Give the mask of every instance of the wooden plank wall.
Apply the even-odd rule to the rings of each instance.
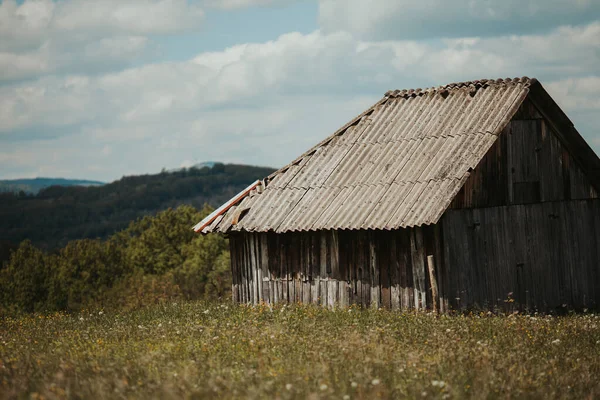
[[[575,308],[598,308],[600,302],[600,200],[573,200],[568,201],[476,209],[448,210],[442,220],[446,266],[449,281],[446,286],[451,307],[460,309],[466,307],[505,308],[515,304],[506,302],[511,296],[520,307],[532,310],[550,311],[565,304]]]
[[[558,136],[529,100],[526,100],[512,120],[502,132],[496,142],[473,171],[463,187],[452,203],[450,208],[467,208],[488,207],[551,201],[597,198],[597,192],[571,155],[560,141]]]
[[[445,310],[448,303],[444,296],[444,266],[442,258],[441,232],[438,226],[390,231],[322,231],[278,234],[270,233],[236,233],[230,235],[234,301],[244,303],[259,303],[294,302],[313,303],[331,307],[358,304],[365,307],[385,307],[395,309],[420,309],[431,308],[432,303],[431,282],[426,265],[428,256],[433,256],[436,266],[439,310]]]

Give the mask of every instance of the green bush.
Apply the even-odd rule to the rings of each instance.
[[[36,248],[28,240],[21,243],[17,250],[12,253],[10,261],[5,267],[0,270],[0,296],[2,303],[6,309],[14,309],[29,312],[39,311],[45,307],[45,303],[48,295],[48,289],[47,282],[51,275],[50,259],[43,252]]]
[[[169,299],[214,299],[227,297],[230,292],[231,280],[229,264],[229,253],[226,239],[219,235],[200,236],[192,231],[192,226],[213,210],[205,206],[200,212],[189,206],[181,206],[176,209],[169,209],[152,216],[148,216],[131,223],[129,227],[105,240],[78,240],[70,242],[63,248],[52,254],[45,253],[35,247],[28,241],[23,242],[0,271],[0,312],[31,312],[64,310],[73,311],[96,307],[109,307],[131,309]]]
[[[223,298],[229,295],[231,288],[231,276],[228,246],[226,241],[222,236],[216,235],[209,235],[207,236],[198,236],[191,241],[184,249],[183,254],[185,260],[181,266],[174,270],[174,277],[175,281],[182,291],[186,299],[208,299]]]

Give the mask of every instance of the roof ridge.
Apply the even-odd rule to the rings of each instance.
[[[361,187],[373,187],[388,186],[391,184],[412,184],[417,183],[440,182],[451,180],[459,180],[463,178],[451,177],[444,177],[442,178],[434,178],[422,180],[421,179],[409,180],[397,180],[395,179],[389,182],[358,183],[339,185],[324,185],[304,187],[290,186],[287,185],[283,187],[268,187],[264,190],[274,191],[297,190],[304,190],[329,189],[341,189]]]
[[[440,92],[447,90],[458,89],[468,87],[474,87],[475,89],[484,88],[490,86],[499,86],[513,84],[523,84],[526,88],[537,82],[537,78],[530,78],[526,76],[522,77],[491,79],[484,79],[460,82],[456,82],[438,86],[423,89],[421,88],[413,89],[391,90],[387,91],[384,95],[385,98],[395,98],[399,97],[406,98],[424,95],[428,93]]]

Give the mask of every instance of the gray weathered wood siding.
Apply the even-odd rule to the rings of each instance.
[[[508,294],[512,292],[512,298],[524,308],[549,311],[564,304],[574,308],[599,307],[600,301],[600,200],[573,200],[567,201],[475,209],[448,210],[442,220],[445,258],[449,280],[446,289],[450,304],[454,308],[478,306],[483,307],[505,307]]]
[[[598,198],[597,193],[581,169],[561,142],[551,126],[537,111],[535,106],[527,99],[515,116],[502,132],[496,142],[473,171],[463,187],[452,203],[451,208],[471,208],[497,206],[564,200]]]
[[[388,307],[394,309],[431,308],[432,303],[427,256],[432,256],[436,263],[434,275],[438,280],[438,307],[443,311],[448,304],[444,299],[444,284],[448,279],[444,272],[441,260],[442,245],[439,239],[439,227],[431,227],[403,229],[392,231],[320,231],[277,234],[273,233],[236,233],[230,235],[230,242],[233,278],[233,301],[245,303],[303,302],[332,306],[347,306],[351,304]]]

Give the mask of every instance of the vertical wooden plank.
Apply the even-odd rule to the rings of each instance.
[[[389,247],[390,285],[390,297],[391,307],[393,310],[397,310],[401,308],[400,295],[400,276],[399,272],[400,266],[398,259],[397,248],[397,241],[396,236],[394,232],[390,232],[386,235],[388,239]]]
[[[443,251],[443,239],[442,232],[441,221],[434,226],[435,255],[434,255],[437,260],[436,276],[438,287],[438,301],[440,312],[444,313],[447,312],[447,297],[444,290],[444,275],[443,271],[445,268],[445,263]]]
[[[352,258],[354,273],[356,277],[354,300],[356,304],[362,306],[363,304],[363,284],[366,255],[367,249],[363,247],[365,243],[361,242],[359,235],[353,235],[350,247],[353,255],[353,260]]]
[[[257,238],[256,234],[248,234],[251,246],[251,265],[253,281],[253,304],[258,304],[261,300],[261,290],[262,279],[258,279],[261,272],[258,261],[259,259],[259,254],[257,254]]]
[[[245,261],[246,259],[245,266],[246,279],[247,291],[247,303],[249,304],[253,303],[253,291],[252,268],[252,255],[250,238],[248,234],[244,234],[245,254]]]
[[[311,300],[311,303],[316,304],[320,303],[319,302],[319,283],[318,278],[316,278],[310,281]]]
[[[311,270],[310,275],[310,279],[311,303],[318,304],[319,289],[318,278],[320,271],[320,262],[319,258],[320,254],[320,232],[309,232],[311,242],[310,253]]]
[[[280,258],[278,242],[278,235],[277,235],[268,232],[267,237],[268,243],[269,265],[270,274],[273,285],[272,288],[272,292],[271,296],[274,304],[281,302],[281,275]]]
[[[260,235],[261,234],[257,233],[252,235],[253,236],[255,253],[255,263],[254,267],[256,272],[256,284],[258,293],[257,300],[257,304],[258,304],[264,301],[263,294],[264,296],[263,285],[263,276],[262,263]]]
[[[361,298],[361,303],[363,307],[369,307],[371,304],[371,286],[370,247],[369,240],[366,233],[362,231],[357,231],[358,247],[361,250],[359,254],[360,259],[359,263],[361,274],[362,289]]]
[[[327,288],[328,295],[328,299],[327,304],[329,308],[334,308],[336,305],[338,298],[337,300],[338,288],[338,281],[334,279],[331,279],[327,282],[328,286],[328,290]]]
[[[331,266],[331,277],[337,280],[340,279],[339,253],[339,243],[338,232],[332,229],[331,234],[331,244],[330,248]]]
[[[320,264],[319,285],[320,283],[319,292],[320,302],[322,306],[327,306],[327,283],[328,247],[328,243],[327,236],[329,235],[328,231],[320,231]]]
[[[311,246],[311,242],[310,233],[304,233],[304,232],[300,234],[302,238],[303,244],[303,268],[304,272],[302,282],[302,303],[306,304],[310,304],[311,290],[310,284],[311,266],[311,256],[310,252]]]
[[[380,287],[380,303],[382,307],[390,309],[392,308],[391,301],[391,286],[390,277],[391,273],[390,269],[391,265],[389,245],[390,244],[389,237],[389,232],[385,231],[382,231],[374,233],[378,244],[378,263]]]
[[[412,277],[412,263],[410,241],[411,229],[403,229],[396,232],[398,246],[397,247],[397,258],[399,265],[399,275],[401,295],[400,303],[402,309],[409,309],[414,308],[414,301],[412,300],[413,288],[414,287]]]
[[[506,141],[506,171],[508,194],[508,204],[513,204],[514,199],[513,186],[514,179],[513,174],[513,168],[512,135],[512,129],[513,125],[511,120],[507,126],[503,133],[503,135]]]
[[[230,257],[232,276],[232,300],[234,303],[238,302],[237,287],[238,278],[237,277],[237,259],[238,261],[236,250],[235,241],[230,238],[229,243],[230,253]]]
[[[279,250],[280,262],[280,289],[281,291],[280,298],[282,302],[287,303],[289,302],[288,289],[288,285],[287,254],[286,252],[287,248],[285,240],[286,236],[284,235],[277,235],[278,239],[277,244]]]
[[[242,303],[248,303],[247,284],[247,276],[246,269],[248,261],[247,260],[247,253],[245,239],[245,234],[240,234],[238,239],[240,248],[240,267],[241,279]]]
[[[414,303],[416,309],[425,309],[427,306],[425,292],[425,266],[424,247],[422,229],[419,227],[412,228],[411,241],[411,248],[413,272],[413,278],[415,286]]]
[[[288,255],[287,260],[288,264],[287,265],[289,275],[288,286],[289,298],[289,302],[292,303],[297,302],[297,288],[296,283],[299,278],[298,263],[298,245],[295,234],[287,234],[288,238],[288,246],[287,251]]]
[[[380,288],[379,269],[377,253],[377,242],[375,237],[373,233],[369,232],[367,236],[369,245],[369,263],[371,283],[370,298],[371,307],[378,308],[380,305]]]
[[[352,254],[349,241],[352,233],[341,231],[338,234],[339,261],[341,277],[339,283],[339,293],[338,295],[340,307],[347,307],[352,301],[352,290],[351,286],[352,282],[352,263],[351,265]]]
[[[432,300],[432,308],[434,312],[439,312],[438,303],[439,298],[438,297],[438,286],[437,281],[435,264],[433,255],[428,255],[427,258],[428,271],[430,279],[431,284]]]
[[[271,279],[269,271],[269,263],[268,246],[267,233],[259,233],[257,238],[258,240],[258,246],[260,250],[260,261],[262,293],[261,300],[268,303],[272,303],[270,299],[270,283]]]
[[[244,234],[245,256],[244,258],[245,260],[246,288],[246,303],[251,304],[253,300],[252,295],[253,292],[252,287],[253,282],[252,279],[252,268],[250,240],[247,234]]]

